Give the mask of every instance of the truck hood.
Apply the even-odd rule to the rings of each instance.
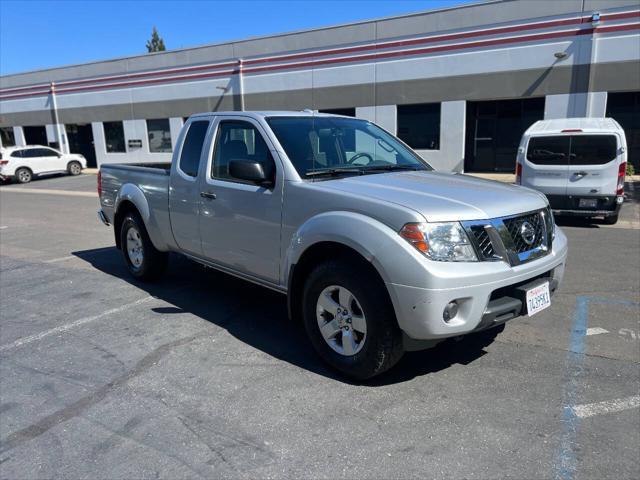
[[[500,182],[481,179],[464,175],[430,171],[426,172],[399,172],[351,177],[321,182],[323,188],[340,191],[363,197],[368,197],[395,203],[412,209],[422,214],[428,222],[475,220],[494,218],[522,213],[546,207],[548,203],[543,195],[533,190]]]

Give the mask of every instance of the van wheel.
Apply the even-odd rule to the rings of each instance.
[[[605,217],[604,220],[604,224],[609,225],[613,225],[617,223],[619,218],[619,214],[617,213],[614,215]]]
[[[82,170],[82,167],[80,163],[76,161],[73,161],[68,163],[67,169],[68,173],[73,176],[76,176],[80,174]]]
[[[145,281],[151,281],[156,280],[162,276],[166,269],[168,261],[168,253],[157,250],[153,245],[149,237],[143,222],[137,213],[129,213],[122,223],[120,235],[121,247],[130,273],[136,278]]]
[[[334,260],[321,264],[315,268],[309,276],[304,289],[303,300],[303,319],[306,331],[314,348],[324,361],[347,376],[359,380],[365,380],[386,371],[398,362],[403,353],[401,332],[397,324],[393,308],[384,285],[360,264],[347,260]]]
[[[32,172],[27,168],[19,168],[15,173],[15,177],[18,183],[24,184],[25,183],[29,183],[32,179]]]

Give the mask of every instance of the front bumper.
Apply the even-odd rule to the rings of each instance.
[[[510,267],[503,262],[483,262],[446,265],[446,275],[434,276],[433,268],[429,272],[429,265],[424,263],[420,266],[426,270],[425,277],[429,276],[430,284],[436,286],[440,283],[444,288],[427,288],[387,283],[387,287],[394,305],[399,326],[409,338],[417,340],[432,340],[458,336],[489,328],[521,315],[526,311],[516,289],[535,281],[549,281],[550,290],[555,290],[562,282],[567,254],[567,240],[561,229],[557,228],[552,251],[547,255],[522,265]],[[446,323],[443,317],[444,308],[454,300],[458,303],[458,314]],[[488,280],[483,283],[482,276],[474,275],[472,271],[481,269],[487,274],[484,278]],[[440,272],[444,271],[442,264],[438,265]],[[485,270],[489,268],[495,271],[490,273]]]

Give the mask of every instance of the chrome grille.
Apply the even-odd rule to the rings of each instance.
[[[475,249],[480,261],[504,261],[512,265],[519,265],[548,254],[551,250],[553,222],[549,208],[541,210],[513,216],[487,220],[462,222]]]
[[[475,225],[470,227],[474,237],[477,247],[482,255],[483,258],[486,259],[494,257],[495,251],[489,235],[484,226],[480,225]]]
[[[514,246],[514,251],[519,254],[538,247],[545,241],[545,233],[546,229],[544,224],[544,220],[540,212],[513,218],[504,219],[503,221],[511,236]],[[533,242],[527,243],[521,229],[528,223],[533,229]]]

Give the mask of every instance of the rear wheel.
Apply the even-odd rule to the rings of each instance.
[[[32,173],[29,169],[25,168],[19,168],[15,173],[15,177],[18,183],[24,184],[25,183],[29,183],[32,179]]]
[[[153,245],[149,237],[145,227],[139,215],[133,213],[129,213],[122,223],[120,235],[121,243],[121,247],[130,273],[136,278],[146,281],[152,281],[160,278],[166,269],[168,258],[168,253],[157,250]]]
[[[614,215],[605,217],[604,219],[604,223],[607,225],[613,225],[617,223],[619,218],[619,214],[617,213]]]
[[[336,260],[324,263],[315,268],[309,276],[305,287],[303,299],[303,317],[306,331],[314,347],[324,361],[347,376],[360,380],[368,379],[387,370],[397,363],[403,353],[401,332],[397,325],[394,312],[383,283],[357,262]]]
[[[73,176],[76,176],[80,174],[82,170],[82,167],[80,163],[76,161],[72,161],[71,163],[70,161],[67,167],[68,173]]]

